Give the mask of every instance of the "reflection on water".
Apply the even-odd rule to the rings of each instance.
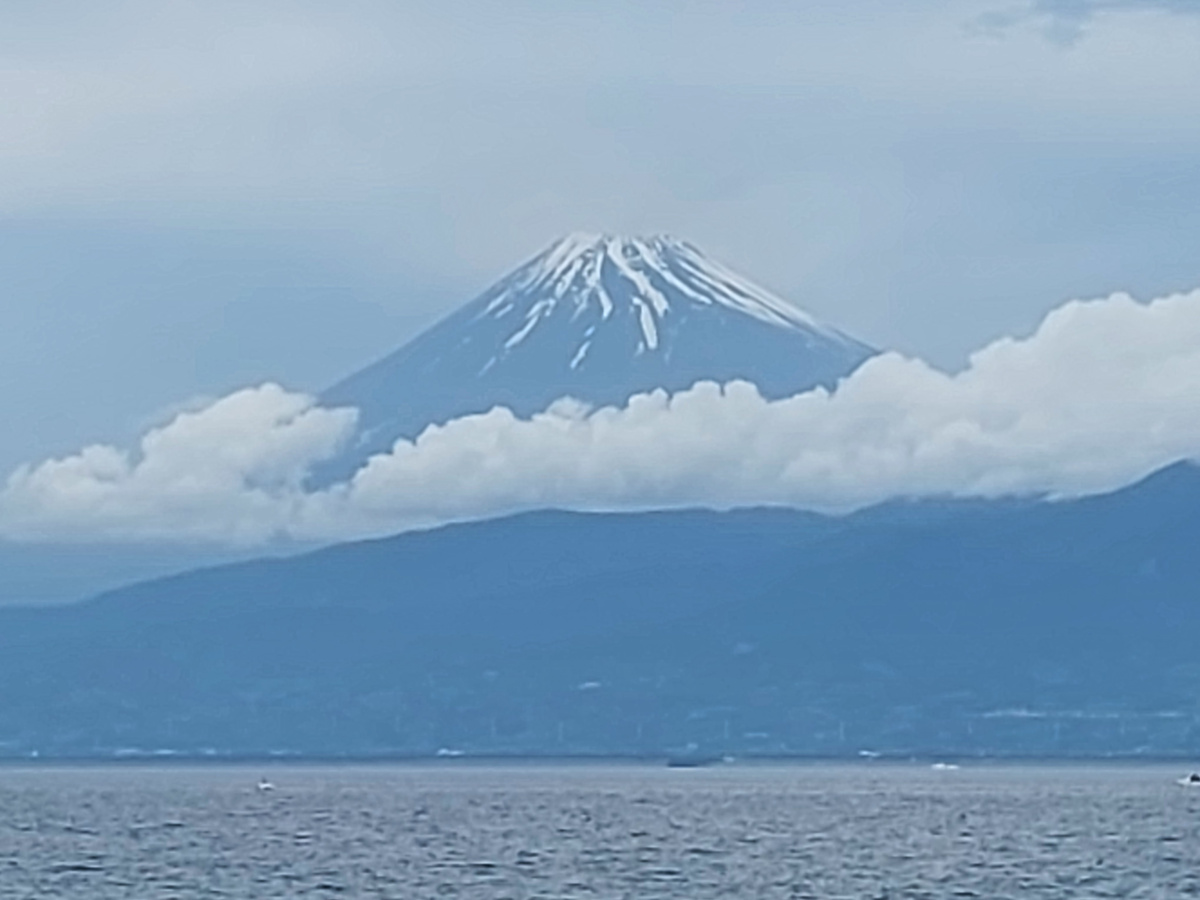
[[[988,898],[1177,898],[1200,895],[1200,789],[1175,784],[1176,772],[1163,769],[862,767],[690,768],[529,767],[271,768],[272,790],[259,790],[260,770],[151,768],[0,770],[0,898],[248,898],[292,897],[489,898]]]

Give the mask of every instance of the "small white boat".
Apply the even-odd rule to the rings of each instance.
[[[1194,787],[1200,787],[1200,773],[1193,772],[1186,776],[1178,779],[1177,778],[1177,783],[1183,786]]]
[[[255,788],[260,792],[267,792],[275,790],[275,785],[264,777],[259,780]]]

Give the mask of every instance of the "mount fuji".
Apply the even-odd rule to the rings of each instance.
[[[689,243],[667,236],[639,237],[574,234],[557,241],[470,302],[393,353],[326,390],[322,403],[359,408],[361,429],[357,445],[334,467],[351,468],[373,453],[387,450],[399,438],[413,439],[429,425],[504,405],[523,418],[543,410],[556,400],[567,396],[593,406],[620,405],[633,395],[659,388],[676,393],[702,380],[754,382],[765,397],[777,398],[819,386],[831,387],[877,351],[825,324],[711,259]]]

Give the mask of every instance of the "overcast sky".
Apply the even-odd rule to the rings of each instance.
[[[6,2],[0,9],[0,471],[97,440],[126,442],[182,404],[274,379],[290,389],[315,390],[393,347],[565,231],[672,232],[869,343],[954,368],[993,338],[1030,333],[1045,313],[1068,299],[1128,290],[1142,299],[1200,285],[1200,21],[1199,2],[848,0],[837,2],[369,2]]]

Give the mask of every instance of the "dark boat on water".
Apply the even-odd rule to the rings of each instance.
[[[692,756],[675,756],[667,758],[667,766],[670,768],[700,768],[718,764],[724,761],[723,757],[711,756]]]

